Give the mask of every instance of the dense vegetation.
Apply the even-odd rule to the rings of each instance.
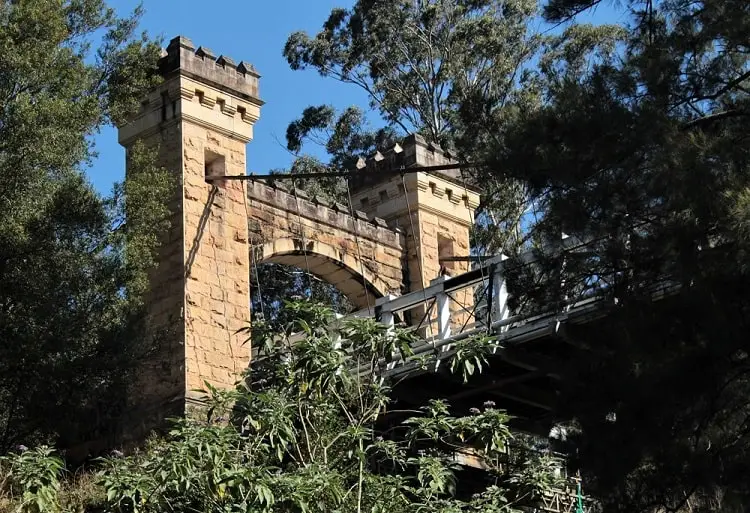
[[[378,379],[383,359],[399,352],[407,358],[414,335],[399,329],[391,330],[373,320],[354,320],[341,325],[338,338],[331,330],[333,311],[305,302],[285,304],[295,317],[281,332],[254,328],[266,335],[247,382],[233,391],[219,391],[208,386],[208,409],[194,418],[177,421],[167,438],[154,440],[141,451],[129,456],[117,454],[97,462],[98,473],[85,481],[64,475],[63,463],[48,449],[23,450],[0,460],[0,468],[5,474],[5,486],[23,511],[82,511],[95,508],[131,512],[378,512],[514,512],[562,483],[557,474],[565,464],[550,454],[532,448],[523,438],[512,436],[507,426],[508,415],[489,403],[465,417],[452,417],[448,404],[435,400],[418,411],[395,411],[389,404],[389,388]],[[486,467],[486,483],[479,489],[461,490],[456,451],[469,451]],[[289,335],[302,332],[307,336],[300,342],[290,344]],[[393,414],[403,421],[382,422]],[[513,455],[513,465],[507,465],[509,453]]]
[[[614,304],[605,330],[567,334],[586,349],[565,370],[567,387],[558,407],[559,418],[574,419],[570,429],[589,488],[610,511],[738,511],[746,509],[750,449],[746,329],[749,317],[747,264],[750,112],[750,4],[742,1],[632,0],[613,4],[597,0],[550,0],[536,13],[533,3],[481,1],[375,2],[360,0],[351,10],[334,10],[318,35],[294,34],[284,52],[293,68],[310,66],[324,75],[364,88],[387,123],[376,135],[405,128],[454,147],[464,160],[487,163],[473,177],[493,191],[520,191],[521,226],[507,209],[476,233],[475,248],[501,249],[511,254],[525,242],[538,250],[542,267],[518,267],[512,277],[515,306],[531,309],[557,305],[595,289]],[[330,110],[311,109],[289,127],[290,148],[297,149],[301,140],[323,140],[336,163],[345,162],[341,149],[357,154],[344,136],[362,134],[360,120],[347,113],[337,119]],[[577,19],[599,8],[611,8],[616,24],[588,24]],[[559,251],[562,233],[591,242],[584,251]],[[656,305],[650,300],[655,287],[668,284],[681,292]],[[529,30],[529,22],[537,13],[547,22],[539,34]],[[489,193],[488,206],[497,201],[511,205],[506,193]],[[509,237],[508,228],[520,228],[521,234]]]
[[[750,227],[750,4],[743,0],[627,0],[613,5],[621,22],[609,26],[580,23],[577,17],[601,4],[598,0],[548,0],[539,12],[532,1],[359,0],[351,10],[334,9],[319,35],[292,34],[283,52],[293,68],[310,68],[368,91],[383,126],[369,127],[362,111],[313,105],[289,126],[288,145],[295,152],[311,141],[323,142],[332,157],[323,163],[302,155],[292,171],[343,166],[412,130],[451,148],[463,159],[487,163],[466,179],[481,180],[488,192],[475,238],[477,250],[515,252],[524,245],[536,247],[543,266],[511,275],[515,304],[532,309],[561,303],[594,288],[612,301],[606,327],[566,333],[583,349],[559,371],[565,385],[554,415],[569,421],[568,440],[591,493],[605,511],[744,511],[750,503],[750,388],[747,337],[750,303],[747,259]],[[139,322],[141,297],[165,211],[158,200],[170,182],[143,150],[133,155],[136,173],[109,198],[98,198],[81,173],[91,154],[87,136],[131,110],[154,80],[157,44],[134,35],[138,16],[119,20],[101,0],[0,1],[0,208],[0,435],[2,507],[34,511],[76,511],[97,505],[129,511],[397,511],[509,511],[550,484],[552,461],[531,454],[510,474],[494,466],[508,440],[506,415],[489,405],[468,417],[455,417],[438,401],[383,430],[389,389],[372,378],[374,356],[402,347],[408,336],[366,323],[346,327],[340,346],[319,326],[329,313],[308,305],[284,306],[280,297],[309,294],[310,284],[298,274],[271,280],[256,277],[277,295],[271,323],[254,325],[254,337],[267,343],[248,384],[226,394],[210,390],[215,406],[208,417],[179,421],[171,435],[130,456],[114,456],[93,465],[102,472],[63,476],[64,463],[41,443],[64,447],[107,428],[123,406],[123,388],[134,363],[150,349]],[[489,463],[493,481],[477,496],[464,496],[449,457],[455,444],[471,444]],[[585,251],[560,251],[562,233],[591,242]],[[298,184],[334,196],[345,192],[345,183]],[[292,325],[309,331],[309,338],[297,346],[283,344]],[[675,294],[653,304],[653,288],[667,283]],[[349,371],[355,353],[370,370],[361,378]],[[314,294],[324,300],[331,291],[320,284]],[[531,29],[541,15],[547,21],[540,33]],[[106,33],[95,52],[90,44]],[[230,398],[237,407],[223,411]]]
[[[0,453],[20,444],[53,443],[66,447],[95,435],[106,436],[123,407],[124,391],[133,363],[150,349],[140,327],[142,293],[147,287],[146,273],[152,264],[158,234],[165,226],[166,207],[161,203],[170,178],[152,165],[151,153],[137,147],[131,156],[134,169],[127,182],[115,186],[111,197],[101,198],[83,176],[83,169],[94,154],[89,137],[107,123],[116,123],[138,106],[143,93],[155,83],[159,45],[135,34],[139,13],[120,19],[100,0],[32,0],[21,2],[0,1],[0,261]]]
[[[746,1],[624,1],[619,10],[628,20],[611,47],[598,44],[595,28],[571,24],[556,45],[561,59],[542,62],[539,71],[546,99],[539,108],[520,109],[513,123],[498,131],[482,155],[493,164],[484,174],[508,173],[523,182],[542,215],[532,229],[540,241],[555,242],[563,232],[591,242],[585,251],[546,252],[547,264],[538,275],[517,275],[515,289],[527,304],[556,304],[594,286],[613,301],[606,330],[569,334],[586,348],[566,371],[567,390],[558,411],[562,418],[575,418],[578,448],[590,491],[602,497],[608,511],[745,511],[748,506],[750,388],[746,333],[750,314],[747,264],[750,169],[750,5]],[[600,2],[555,0],[548,3],[543,14],[552,22],[563,21]],[[680,293],[656,304],[651,299],[655,286],[668,284]]]

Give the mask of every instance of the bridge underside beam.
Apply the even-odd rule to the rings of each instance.
[[[474,376],[465,384],[460,376],[452,375],[447,371],[431,374],[425,374],[409,380],[400,386],[395,387],[394,394],[399,401],[414,407],[425,405],[431,399],[445,399],[455,414],[461,415],[468,414],[471,408],[481,408],[484,403],[491,401],[499,408],[507,410],[516,417],[530,421],[538,421],[547,417],[554,406],[556,397],[549,378],[538,372],[531,372],[519,370],[497,373],[488,371],[479,376]]]

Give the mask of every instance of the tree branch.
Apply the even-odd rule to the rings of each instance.
[[[712,114],[687,122],[680,127],[681,132],[697,127],[703,126],[724,119],[735,117],[747,116],[749,113],[743,110],[733,109]]]

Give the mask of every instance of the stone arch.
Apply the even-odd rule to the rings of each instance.
[[[367,308],[369,295],[369,306],[374,308],[374,300],[386,294],[389,289],[387,282],[374,273],[355,256],[324,242],[308,240],[304,243],[300,238],[278,238],[254,247],[256,263],[274,263],[294,266],[304,269],[308,263],[312,274],[333,285],[342,293],[359,309]],[[367,296],[363,283],[367,288]],[[364,268],[364,281],[362,274]]]

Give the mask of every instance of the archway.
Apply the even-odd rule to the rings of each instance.
[[[343,295],[358,309],[374,308],[375,299],[383,296],[388,289],[387,284],[356,257],[328,244],[317,241],[305,241],[295,238],[281,238],[251,248],[254,264],[259,265],[271,263],[298,268],[305,272],[309,271],[312,276],[335,287]]]

